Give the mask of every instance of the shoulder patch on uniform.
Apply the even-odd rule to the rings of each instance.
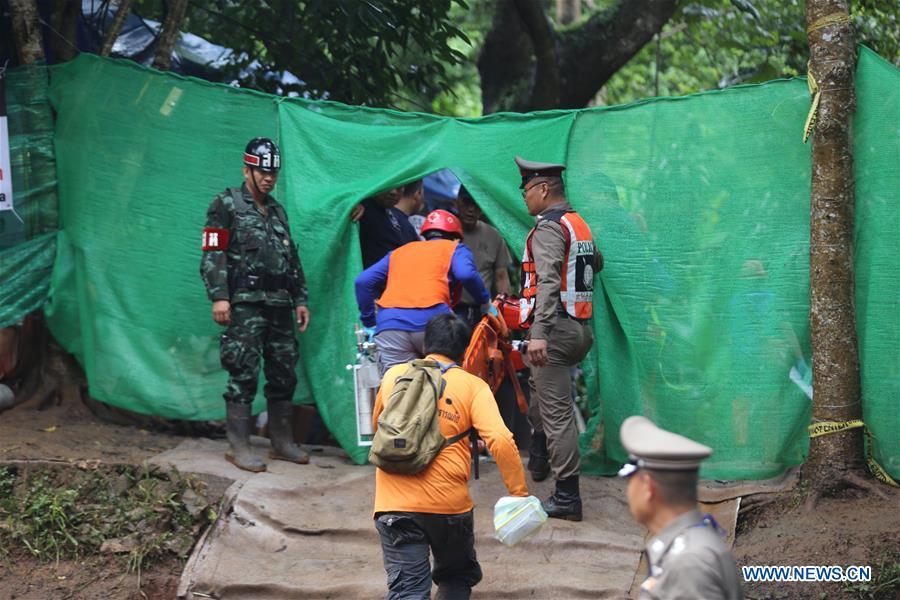
[[[202,251],[216,251],[227,250],[229,245],[229,237],[230,233],[228,229],[218,228],[210,228],[208,227],[203,229],[202,246]]]

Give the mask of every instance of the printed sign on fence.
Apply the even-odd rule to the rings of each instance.
[[[9,149],[9,139],[7,121],[5,82],[6,67],[4,63],[0,68],[0,211],[13,210],[12,184]]]

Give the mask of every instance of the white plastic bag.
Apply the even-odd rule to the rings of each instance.
[[[494,519],[495,535],[498,540],[506,546],[511,547],[540,530],[542,526],[548,517],[542,507],[539,499],[534,496],[520,497],[505,496],[498,500],[494,508]]]

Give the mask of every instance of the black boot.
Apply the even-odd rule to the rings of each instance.
[[[542,432],[535,431],[532,435],[532,439],[529,454],[529,458],[527,467],[531,475],[533,481],[538,482],[545,480],[550,473],[549,454],[547,447],[546,435]]]
[[[309,460],[309,454],[300,448],[294,441],[292,421],[293,413],[293,406],[290,401],[268,402],[268,420],[269,433],[272,447],[269,454],[269,458],[293,462],[299,464],[307,464]]]
[[[266,470],[266,464],[258,458],[251,452],[249,443],[251,412],[251,405],[232,402],[226,402],[227,418],[227,436],[230,446],[230,451],[225,454],[226,460],[243,470],[254,472],[261,472]]]
[[[579,491],[579,476],[575,475],[556,482],[556,488],[553,494],[546,501],[542,502],[542,506],[549,518],[558,518],[573,521],[582,521],[582,504]]]

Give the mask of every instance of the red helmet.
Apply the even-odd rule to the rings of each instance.
[[[424,223],[419,234],[425,237],[426,232],[431,231],[439,231],[447,234],[454,235],[460,239],[463,239],[463,231],[459,219],[454,215],[447,211],[438,209],[433,211],[426,216]]]

